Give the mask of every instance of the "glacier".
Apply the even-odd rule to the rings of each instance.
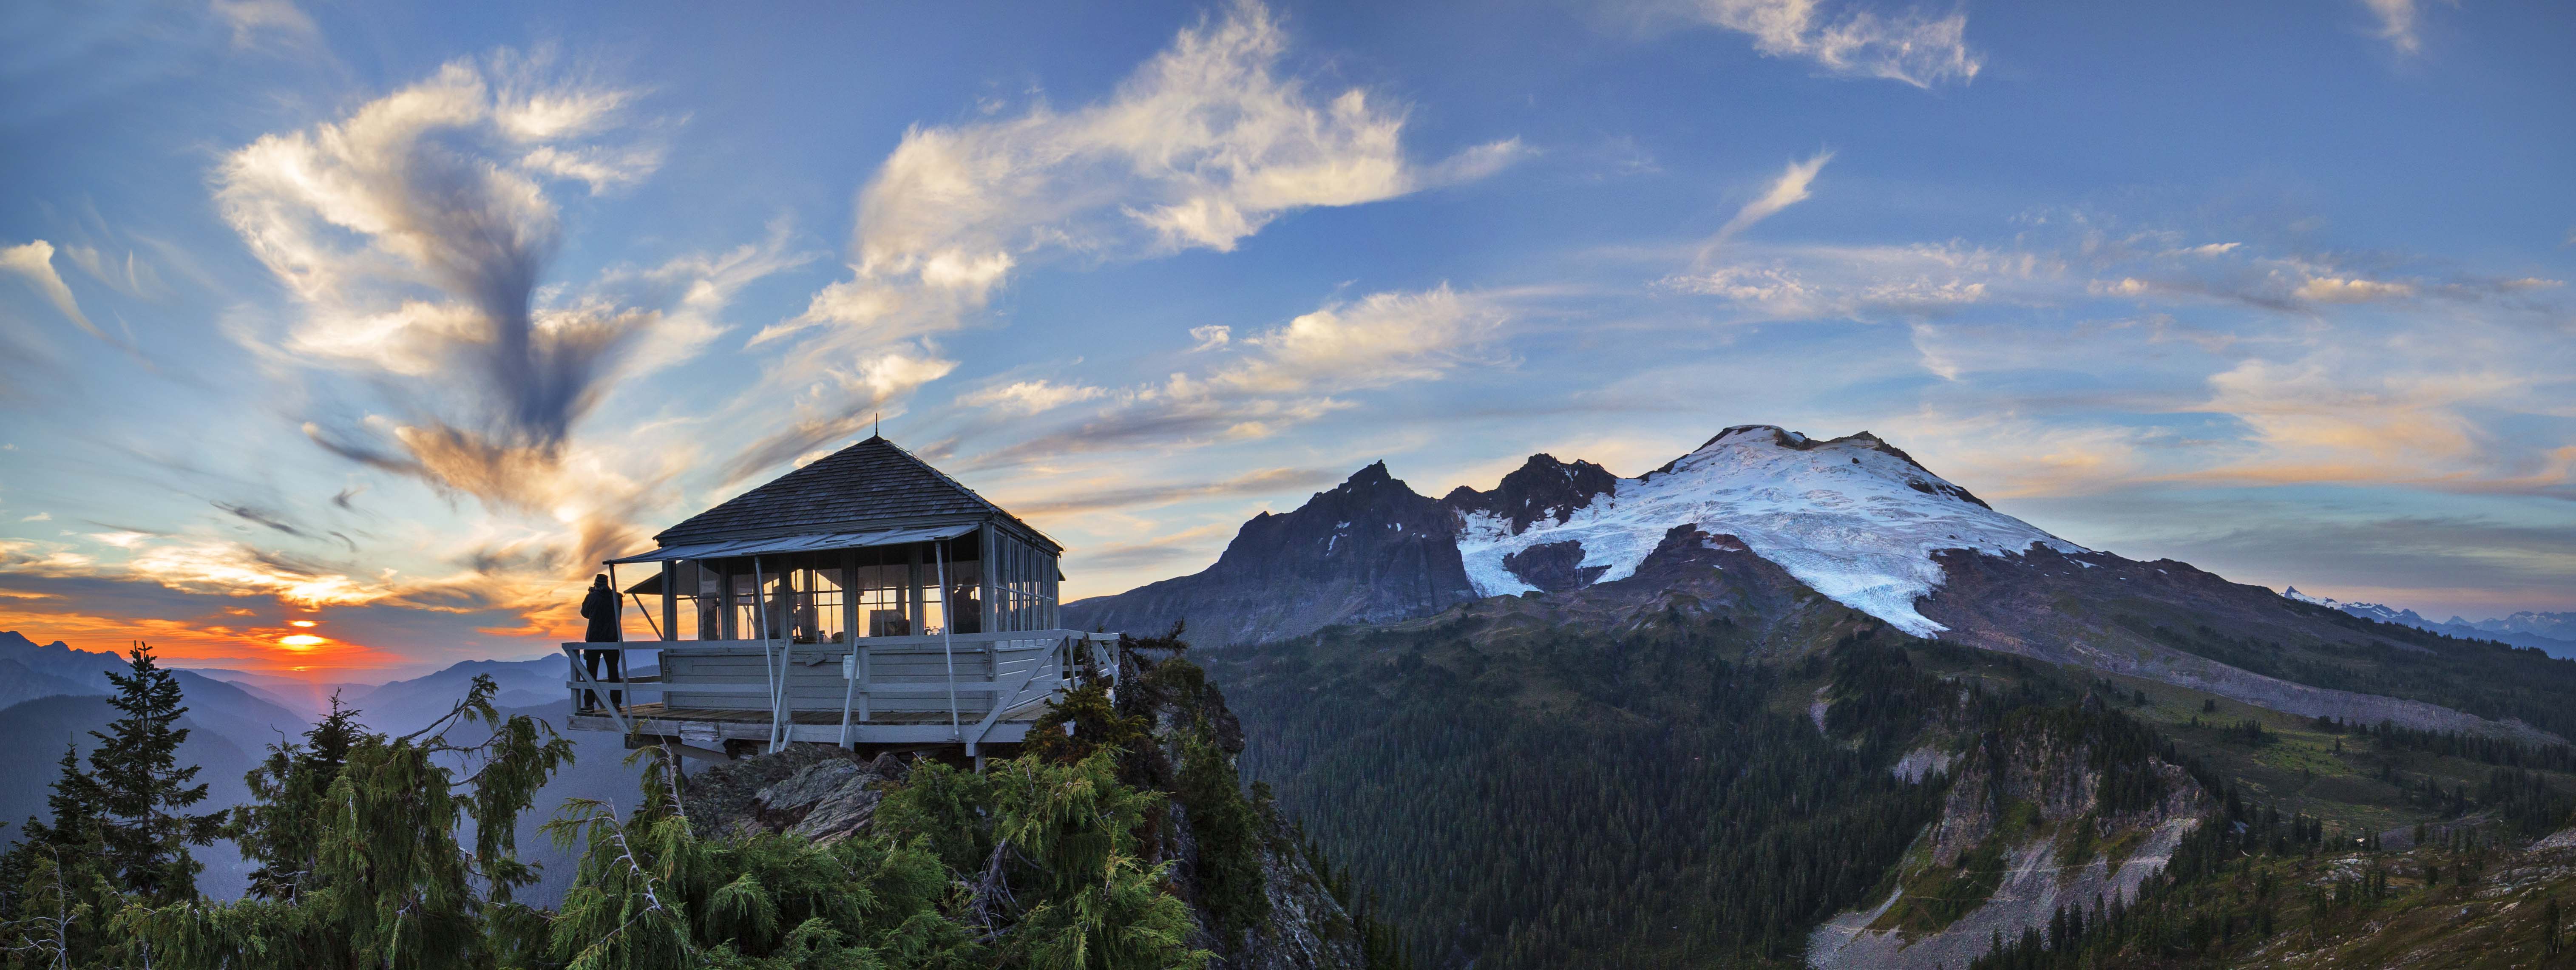
[[[1582,543],[1582,567],[1607,567],[1596,583],[1628,578],[1674,526],[1693,525],[1707,533],[1731,535],[1821,594],[1918,636],[1933,637],[1946,628],[1918,613],[1914,604],[1945,578],[1932,554],[1950,548],[2000,555],[2024,552],[2036,543],[2072,555],[2091,551],[1990,508],[1867,433],[1822,442],[1768,425],[1733,426],[1665,468],[1616,483],[1615,491],[1597,496],[1561,523],[1544,517],[1515,534],[1510,520],[1486,511],[1464,515],[1458,547],[1469,579],[1480,597],[1535,591],[1504,565],[1505,557],[1535,546],[1572,540]]]

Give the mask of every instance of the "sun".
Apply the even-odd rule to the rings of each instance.
[[[304,650],[329,642],[326,638],[308,634],[295,634],[279,638],[278,642],[291,649]]]

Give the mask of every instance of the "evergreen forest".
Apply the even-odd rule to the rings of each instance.
[[[702,835],[683,809],[684,778],[656,745],[638,749],[645,782],[633,798],[532,805],[535,791],[571,758],[572,746],[535,718],[499,715],[484,677],[438,723],[401,737],[368,731],[340,707],[296,740],[277,743],[249,778],[254,802],[229,811],[198,811],[206,786],[176,760],[186,706],[175,679],[138,643],[112,701],[120,714],[87,759],[65,755],[44,818],[27,819],[0,860],[0,965],[30,968],[597,968],[1189,968],[1211,960],[1167,859],[1156,861],[1145,843],[1174,794],[1130,783],[1147,760],[1140,717],[1111,708],[1095,686],[1059,708],[1059,722],[1090,717],[1104,728],[974,771],[920,758],[863,834],[823,844],[770,832]],[[1261,894],[1245,890],[1244,841],[1275,838],[1236,781],[1230,761],[1198,747],[1178,765],[1184,808],[1200,825],[1226,919],[1256,920]],[[513,841],[519,816],[551,811],[544,833],[578,852],[578,874],[562,906],[543,910],[513,898],[536,877]],[[229,902],[202,897],[191,878],[221,838],[258,864],[249,896]],[[1195,667],[1173,659],[1161,679],[1182,682]]]

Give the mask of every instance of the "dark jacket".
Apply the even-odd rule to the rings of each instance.
[[[581,615],[589,621],[585,642],[617,642],[622,640],[619,623],[619,603],[617,594],[611,589],[595,586],[590,588],[581,608]]]

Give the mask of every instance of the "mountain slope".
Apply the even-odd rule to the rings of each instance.
[[[1147,633],[1186,619],[1200,641],[1221,646],[1295,636],[1331,624],[1386,622],[1427,615],[1474,598],[1576,588],[1630,576],[1673,528],[1692,525],[1730,536],[1829,597],[1923,636],[1940,630],[1911,605],[1941,581],[1933,550],[1965,547],[1999,555],[2038,545],[2071,553],[2084,550],[2001,513],[1867,432],[1826,442],[1758,424],[1728,428],[1692,453],[1635,479],[1620,479],[1596,464],[1536,454],[1488,493],[1460,487],[1436,502],[1415,493],[1377,463],[1284,516],[1265,513],[1249,520],[1215,565],[1201,573],[1065,605],[1068,623]]]
[[[0,708],[43,697],[68,695],[73,696],[101,694],[105,692],[90,684],[34,670],[16,659],[0,658]]]
[[[1254,642],[1335,624],[1387,622],[1425,615],[1477,597],[1459,560],[1457,514],[1442,503],[1423,497],[1390,476],[1382,462],[1363,468],[1336,489],[1314,495],[1303,507],[1281,516],[1264,512],[1245,523],[1218,562],[1200,573],[1150,584],[1127,593],[1065,604],[1067,626],[1153,635],[1186,619],[1196,641],[1214,644]]]
[[[1481,597],[1580,590],[1628,580],[1677,527],[1725,536],[1817,593],[1916,635],[2175,683],[2292,713],[2547,740],[2576,736],[2576,713],[2551,698],[2576,691],[2576,667],[2540,656],[2342,616],[2170,561],[2143,563],[2078,546],[2001,512],[1868,432],[1822,441],[1767,425],[1729,427],[1692,452],[1635,479],[1618,478],[1597,465],[1536,455],[1489,493],[1460,488],[1433,502],[1373,465],[1291,513],[1253,518],[1209,571],[1066,605],[1068,620],[1079,627],[1154,632],[1186,619],[1195,639],[1216,646],[1276,641],[1337,624],[1384,623],[1429,616]]]
[[[98,743],[88,732],[103,731],[118,715],[102,695],[59,695],[30,700],[0,710],[0,776],[14,779],[12,784],[0,787],[0,821],[11,826],[0,842],[16,840],[23,819],[44,814],[51,784],[59,775],[58,761],[68,744],[87,755]],[[236,804],[249,797],[242,777],[265,752],[265,743],[277,736],[254,729],[236,714],[198,713],[194,694],[190,695],[191,712],[178,722],[191,733],[177,751],[178,764],[200,766],[196,780],[208,785],[208,798],[193,810],[202,813]],[[198,880],[200,890],[219,899],[236,897],[246,888],[251,867],[228,841],[191,848],[195,859],[206,866]]]
[[[563,683],[569,672],[568,662],[559,656],[517,661],[480,660],[460,662],[430,674],[343,694],[343,704],[360,709],[360,721],[375,730],[399,734],[414,730],[445,714],[467,691],[475,675],[491,676],[499,689],[494,698],[496,707],[550,710],[559,715],[570,697]]]

